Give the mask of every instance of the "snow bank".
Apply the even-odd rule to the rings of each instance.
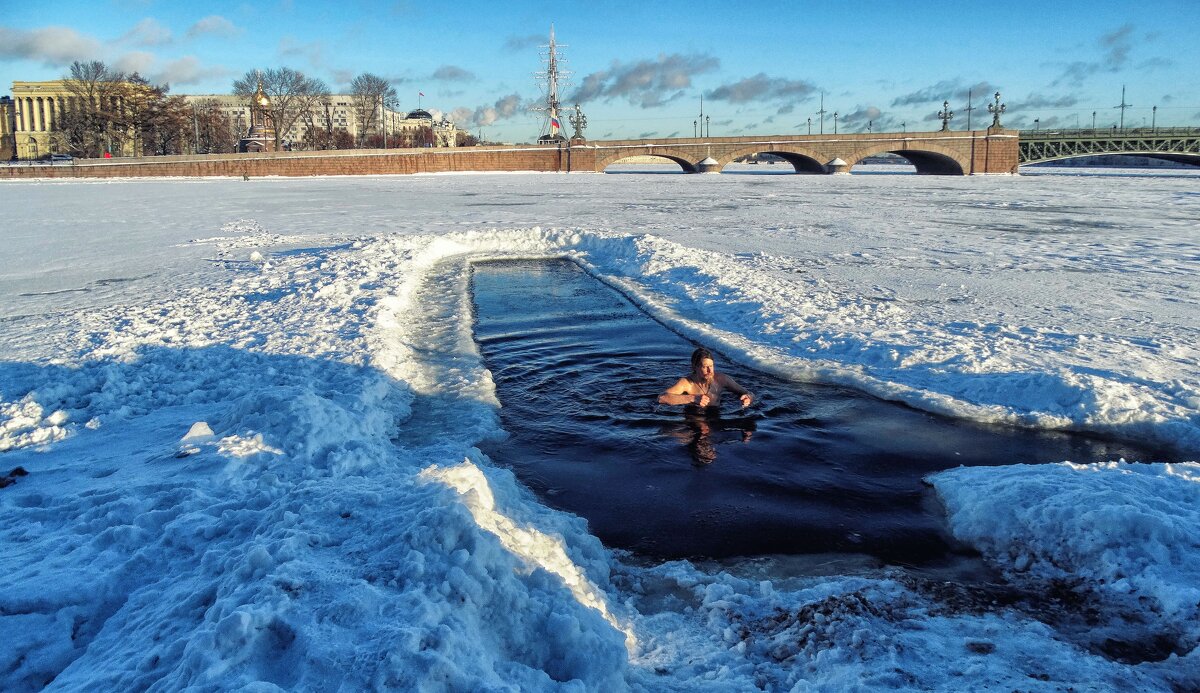
[[[1121,618],[1138,623],[1145,632],[1174,640],[1177,651],[1188,652],[1200,645],[1200,463],[1132,464],[1121,461],[1098,464],[1015,465],[999,469],[961,468],[932,475],[931,480],[946,506],[952,532],[1023,582],[1057,582],[1098,599],[1111,622]]]
[[[390,179],[9,184],[0,190],[59,216],[41,220],[69,256],[54,268],[43,236],[22,240],[0,262],[0,453],[5,466],[30,470],[0,495],[0,686],[6,690],[180,688],[476,690],[751,690],[1042,688],[1197,688],[1195,464],[978,468],[934,476],[955,532],[1025,584],[1061,583],[1085,591],[1100,637],[1128,642],[1164,635],[1177,655],[1139,664],[1120,661],[1095,636],[997,601],[988,592],[878,565],[777,558],[732,565],[642,565],[604,550],[581,519],[548,509],[474,447],[501,436],[494,388],[471,337],[470,262],[495,257],[567,257],[627,294],[661,321],[759,367],[791,377],[847,383],[925,408],[988,420],[1111,431],[1196,449],[1198,421],[1194,241],[1197,198],[1177,182],[1039,181],[1045,192],[1031,192],[1020,179],[931,182],[924,178],[827,181],[742,177],[577,177],[467,176]],[[129,189],[174,213],[95,234],[86,211]],[[1083,224],[1095,231],[1084,252],[1072,228]]]

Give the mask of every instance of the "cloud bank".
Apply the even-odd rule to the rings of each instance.
[[[579,87],[568,99],[573,102],[582,102],[620,98],[642,108],[651,108],[661,106],[684,96],[691,87],[693,76],[716,70],[719,66],[719,60],[712,56],[700,54],[689,55],[671,54],[627,64],[615,60],[609,69],[592,73],[584,77]]]
[[[27,31],[0,27],[0,58],[28,60],[41,63],[46,66],[63,68],[76,60],[92,60],[101,54],[103,46],[96,40],[67,27],[51,26]]]
[[[455,109],[448,114],[448,119],[460,126],[471,128],[489,126],[502,119],[510,118],[522,110],[522,101],[519,94],[514,93],[500,98],[491,106],[480,106],[475,108],[461,107]]]
[[[972,83],[961,80],[942,80],[933,85],[900,96],[894,99],[891,105],[895,107],[937,104],[948,100],[953,104],[967,99],[969,93],[981,102],[993,93],[999,89],[987,81],[980,81]]]
[[[706,98],[733,103],[744,103],[752,101],[802,101],[811,97],[816,91],[816,87],[807,81],[768,77],[764,72],[733,83],[720,86],[706,94]]]

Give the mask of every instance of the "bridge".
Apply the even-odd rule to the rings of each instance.
[[[1021,131],[991,127],[987,130],[652,139],[566,142],[552,144],[420,149],[354,150],[164,156],[74,161],[65,165],[25,164],[0,166],[0,178],[225,177],[410,174],[461,171],[603,172],[610,165],[633,156],[656,156],[675,162],[685,172],[717,173],[735,160],[754,154],[772,154],[789,162],[798,174],[846,174],[866,158],[887,153],[899,155],[914,165],[918,174],[946,175],[1015,174],[1021,164],[1104,154],[1132,154],[1200,164],[1200,128],[1166,128],[1124,130]]]
[[[1020,130],[1019,164],[1029,164],[1073,158],[1115,154],[1141,156],[1200,166],[1200,128],[1139,128],[1122,130],[1115,128],[1101,129],[1085,129],[1034,131]]]
[[[980,131],[948,131],[905,133],[861,133],[752,137],[687,138],[591,142],[569,147],[575,169],[602,171],[609,165],[631,156],[656,156],[674,161],[686,172],[718,172],[733,161],[754,154],[770,154],[788,161],[797,173],[848,173],[856,164],[869,157],[887,153],[899,155],[911,163],[920,174],[959,175],[1002,173],[1011,174],[1017,171],[1018,132],[1014,130],[991,129]]]

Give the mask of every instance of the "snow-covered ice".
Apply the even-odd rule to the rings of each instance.
[[[4,181],[0,201],[10,213],[0,260],[0,471],[28,470],[0,492],[0,690],[232,689],[567,690],[1117,689],[1184,690],[1200,688],[1200,207],[1199,176],[1036,172],[1021,177],[556,175],[530,174],[243,180]],[[475,446],[501,436],[494,386],[471,337],[470,263],[496,257],[568,257],[629,296],[657,318],[747,364],[792,379],[840,383],[920,408],[990,422],[1097,432],[1177,450],[1172,459],[1102,463],[1014,459],[1009,467],[959,468],[931,476],[953,534],[979,551],[1025,599],[1007,600],[980,588],[851,557],[771,557],[717,564],[700,561],[652,565],[605,549],[579,518],[547,508]]]

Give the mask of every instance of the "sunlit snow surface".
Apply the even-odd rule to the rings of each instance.
[[[1021,177],[548,175],[462,175],[360,178],[2,183],[0,205],[9,212],[0,257],[0,475],[19,465],[29,472],[0,493],[0,690],[90,690],[209,688],[500,690],[596,690],[1089,689],[1185,690],[1200,687],[1200,264],[1200,176],[1036,172]],[[471,338],[470,261],[514,257],[570,257],[667,324],[746,364],[788,378],[840,383],[929,410],[993,422],[1087,430],[1176,448],[1178,458],[1081,466],[1066,463],[954,469],[932,477],[954,534],[980,551],[1024,597],[1019,600],[850,557],[783,557],[735,563],[646,565],[603,548],[580,519],[548,509],[474,447],[501,436],[495,391]]]

